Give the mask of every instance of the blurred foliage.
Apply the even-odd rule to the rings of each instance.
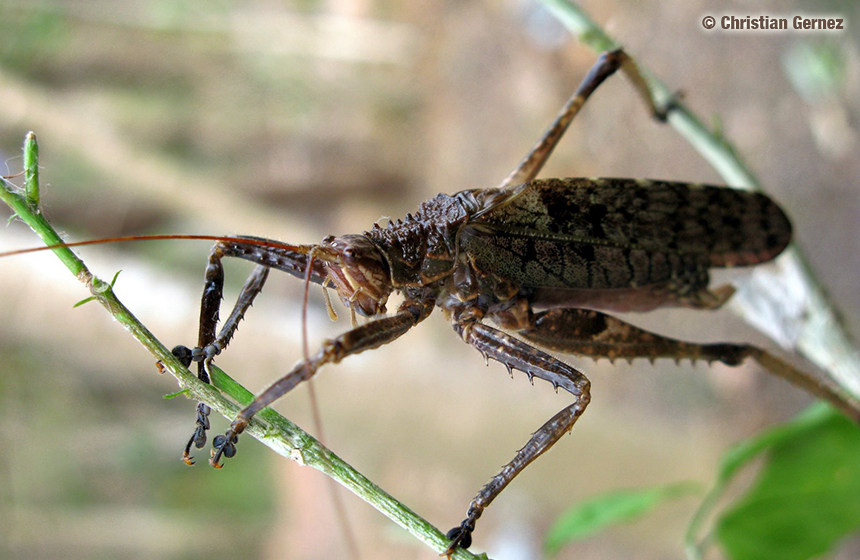
[[[667,486],[638,490],[616,490],[582,501],[561,514],[547,532],[544,545],[548,555],[553,556],[564,546],[576,541],[584,539],[614,524],[632,521],[648,513],[660,504],[669,500],[701,492],[701,485],[694,483],[680,483]]]
[[[68,45],[70,34],[68,23],[59,7],[46,2],[34,2],[28,7],[21,6],[16,10],[2,10],[3,17],[0,26],[0,58],[4,67],[21,74],[35,76],[40,74],[46,64],[57,57]]]
[[[792,421],[765,431],[731,448],[722,458],[716,484],[703,501],[690,526],[688,553],[690,560],[705,559],[710,540],[700,543],[693,541],[702,529],[701,524],[735,481],[741,477],[744,468],[765,458],[755,481],[746,491],[732,499],[715,518],[713,531],[730,560],[811,560],[831,551],[842,540],[860,529],[860,427],[823,403],[819,403]],[[639,519],[665,501],[698,492],[699,486],[690,482],[646,489],[612,491],[582,501],[561,514],[546,534],[545,549],[549,555],[554,555],[564,546],[591,536],[615,524]]]
[[[795,45],[787,51],[782,60],[787,75],[796,91],[811,103],[817,103],[828,96],[836,94],[844,84],[848,73],[846,55],[843,45],[838,43],[822,41],[823,42],[801,42]]]
[[[830,551],[839,541],[860,528],[860,428],[840,414],[822,405],[816,405],[825,412],[809,414],[792,424],[789,429],[780,428],[757,437],[754,442],[767,442],[758,450],[766,455],[766,461],[752,487],[721,515],[717,523],[717,537],[732,560],[806,560]],[[780,437],[771,437],[776,432]]]

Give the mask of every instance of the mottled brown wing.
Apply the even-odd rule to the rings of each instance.
[[[772,259],[786,247],[791,237],[791,225],[779,207],[765,195],[721,187],[670,182],[623,179],[545,179],[511,189],[511,196],[476,214],[475,220],[461,230],[460,245],[480,270],[506,278],[523,286],[598,289],[623,288],[668,282],[701,268],[751,265]]]

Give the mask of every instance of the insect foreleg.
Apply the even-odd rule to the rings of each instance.
[[[225,435],[216,437],[213,442],[213,450],[210,465],[220,469],[220,460],[222,455],[228,459],[236,453],[235,445],[239,437],[255,414],[294,388],[298,384],[311,378],[319,368],[328,363],[337,363],[348,356],[379,347],[398,338],[423,319],[432,311],[434,302],[430,300],[423,301],[405,300],[395,315],[375,320],[355,328],[335,338],[324,341],[319,351],[308,359],[300,361],[293,369],[262,392],[246,407],[240,411]]]
[[[222,248],[219,243],[211,251],[205,274],[205,283],[201,303],[198,342],[194,351],[180,345],[174,348],[171,352],[187,365],[194,361],[198,362],[198,378],[207,383],[210,382],[210,366],[212,359],[226,348],[245,313],[262,289],[268,275],[268,266],[258,265],[251,274],[242,289],[232,312],[216,338],[215,334],[219,318],[220,307],[223,296],[224,273],[221,261],[223,254]],[[209,428],[209,407],[203,403],[198,403],[197,412],[196,427],[183,452],[183,461],[190,465],[194,463],[191,453],[191,447],[202,448],[206,442],[206,432]]]
[[[198,341],[195,349],[191,350],[184,346],[176,346],[172,351],[187,367],[193,361],[198,362],[197,377],[206,383],[210,383],[209,366],[213,358],[226,348],[245,313],[265,283],[270,266],[286,271],[297,276],[303,275],[308,265],[308,255],[302,251],[309,251],[311,247],[299,246],[300,252],[280,247],[268,247],[237,241],[223,241],[215,244],[210,252],[205,274],[205,282],[201,302]],[[243,287],[231,314],[216,337],[221,301],[223,297],[224,272],[222,261],[223,257],[238,257],[258,263]],[[183,452],[183,461],[190,465],[194,462],[190,454],[192,446],[202,448],[206,442],[206,432],[209,428],[209,406],[198,402],[196,427]],[[322,281],[323,269],[313,269],[311,278],[318,283]]]
[[[515,369],[525,372],[530,378],[537,377],[552,383],[556,390],[560,387],[576,397],[576,402],[564,408],[536,431],[525,445],[508,464],[483,487],[471,503],[465,520],[446,534],[451,541],[446,553],[449,557],[457,547],[469,548],[476,521],[491,502],[526,466],[543,453],[571,429],[590,401],[590,383],[583,373],[571,366],[499,330],[483,324],[472,318],[456,321],[454,327],[463,339],[481,352],[485,357],[492,358],[504,364],[510,370]]]
[[[699,344],[683,342],[646,331],[598,311],[568,308],[550,310],[535,314],[531,319],[531,324],[519,331],[523,337],[544,347],[563,352],[594,357],[621,358],[629,360],[636,358],[662,358],[719,361],[731,366],[739,365],[745,358],[752,358],[767,370],[815,396],[828,402],[853,420],[860,422],[860,402],[826,378],[811,375],[801,371],[766,351],[750,345],[725,343],[709,344]]]
[[[230,316],[223,324],[217,337],[202,349],[205,360],[210,360],[223,351],[229,343],[238,327],[238,323],[243,319],[244,315],[252,304],[255,298],[261,291],[269,273],[269,267],[262,265],[257,265],[248,278],[242,288]]]

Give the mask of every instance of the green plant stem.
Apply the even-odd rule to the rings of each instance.
[[[380,488],[286,418],[267,407],[257,415],[245,432],[281,455],[321,471],[331,477],[436,551],[441,552],[447,548],[448,542],[443,533]],[[202,382],[179,362],[171,353],[117,298],[110,285],[94,276],[80,259],[68,247],[59,247],[52,250],[71,272],[85,285],[96,300],[176,378],[188,398],[205,403],[228,419],[233,419],[240,408],[224,394],[241,404],[249,403],[254,395],[216,367],[213,373],[214,386]],[[47,245],[58,245],[64,242],[28,197],[20,195],[11,183],[3,179],[0,197]],[[481,557],[459,548],[452,557],[459,560],[475,560]]]
[[[860,354],[858,348],[797,244],[793,243],[771,267],[758,267],[753,273],[750,281],[744,284],[730,301],[731,307],[749,323],[766,334],[784,348],[798,353],[826,372],[847,391],[860,396]],[[668,114],[668,121],[714,168],[730,186],[751,190],[762,190],[762,185],[740,159],[732,146],[721,135],[711,131],[682,103],[673,97],[673,91],[655,77],[637,61],[637,65],[651,94],[655,106],[662,107],[671,99],[674,107]],[[621,46],[582,11],[579,7],[568,0],[542,0],[552,13],[582,42],[598,52],[615,49]]]
[[[40,205],[40,190],[39,179],[38,156],[38,143],[34,133],[30,130],[25,137],[23,152],[24,178],[24,187],[25,197],[30,208],[38,212]]]

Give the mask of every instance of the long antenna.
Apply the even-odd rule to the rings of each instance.
[[[201,240],[234,242],[273,248],[278,248],[297,252],[303,254],[309,254],[315,246],[311,245],[294,245],[277,241],[263,239],[251,237],[223,236],[183,234],[158,234],[156,235],[145,235],[123,236],[65,243],[47,246],[41,246],[4,252],[0,252],[0,258],[62,248],[68,248],[108,243],[138,241],[165,240]]]
[[[303,356],[306,361],[309,357],[307,318],[309,288],[314,261],[318,256],[327,261],[316,245],[294,245],[282,242],[251,237],[223,236],[187,234],[158,234],[154,235],[145,235],[123,236],[65,243],[0,252],[0,258],[39,252],[60,248],[69,248],[92,245],[136,241],[171,240],[197,240],[235,242],[264,247],[283,249],[309,255],[305,278],[302,311],[302,336]],[[337,520],[343,534],[350,559],[357,560],[361,558],[355,535],[349,522],[341,495],[334,479],[329,479],[327,485]],[[323,433],[321,415],[316,394],[311,380],[308,380],[309,394],[313,424],[319,441],[324,442],[325,438]],[[332,310],[329,301],[330,316]]]

